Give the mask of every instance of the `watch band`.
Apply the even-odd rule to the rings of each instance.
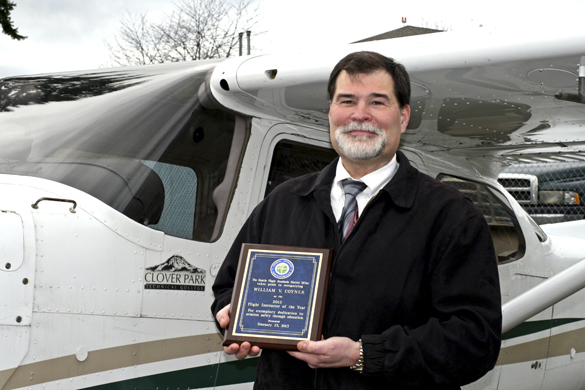
[[[348,367],[352,370],[361,373],[363,373],[363,365],[364,361],[363,348],[362,339],[359,340],[360,345],[360,349],[358,361],[354,366]]]

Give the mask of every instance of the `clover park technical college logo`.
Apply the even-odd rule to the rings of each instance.
[[[180,290],[205,291],[205,283],[206,271],[190,264],[186,259],[179,255],[174,255],[161,264],[146,268],[144,278],[145,283],[143,288],[147,289],[170,290]]]
[[[294,270],[293,263],[287,259],[279,259],[272,263],[270,269],[271,273],[275,278],[280,279],[285,279],[291,276]]]

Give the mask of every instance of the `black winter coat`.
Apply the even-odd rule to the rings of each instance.
[[[346,241],[341,245],[330,202],[330,191],[335,174],[337,159],[321,172],[286,181],[257,206],[239,233],[220,270],[213,287],[216,299],[211,309],[214,315],[230,301],[242,242],[309,247],[334,248],[334,259],[324,321],[324,337],[341,336],[363,341],[364,370],[362,375],[347,368],[315,370],[284,352],[263,350],[258,366],[255,389],[456,389],[479,378],[493,368],[499,353],[501,338],[501,306],[497,265],[490,232],[483,216],[461,193],[421,173],[410,165],[403,153],[397,152],[399,169],[395,176],[366,207]]]

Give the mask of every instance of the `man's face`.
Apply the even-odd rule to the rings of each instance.
[[[336,81],[336,89],[330,107],[329,116],[331,141],[335,149],[342,158],[355,162],[377,163],[383,165],[389,162],[395,154],[400,141],[400,135],[405,132],[410,115],[410,108],[407,104],[401,110],[394,93],[394,82],[390,74],[385,71],[381,70],[370,74],[359,74],[352,77],[345,71],[341,72]]]

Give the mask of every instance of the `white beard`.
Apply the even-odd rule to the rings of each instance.
[[[349,159],[358,160],[364,160],[373,159],[381,155],[387,143],[387,139],[386,132],[378,126],[373,125],[369,123],[349,122],[351,123],[338,127],[335,131],[335,139],[341,153]],[[368,131],[379,136],[373,137],[362,135],[351,135],[349,132],[357,130]]]

